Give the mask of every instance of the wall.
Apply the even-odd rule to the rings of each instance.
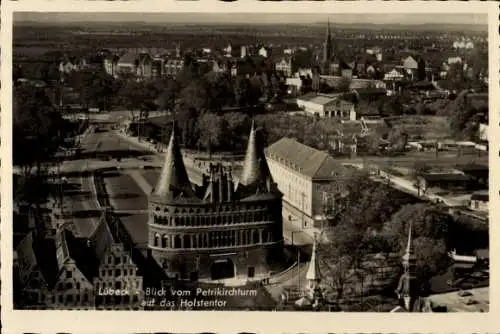
[[[313,202],[313,187],[311,179],[278,162],[271,158],[267,157],[268,165],[274,181],[277,183],[279,189],[284,195],[283,200],[289,203],[311,217],[313,214],[312,208]]]

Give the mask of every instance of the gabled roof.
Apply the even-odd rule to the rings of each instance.
[[[93,234],[89,239],[91,247],[92,247],[96,256],[98,262],[102,263],[105,255],[110,248],[112,244],[116,242],[116,241],[111,231],[107,221],[105,215],[103,215],[100,220],[98,225]]]
[[[324,152],[315,149],[290,138],[284,137],[267,148],[266,155],[270,158],[283,164],[312,179],[330,179],[334,178],[340,166],[331,156]]]
[[[125,54],[119,58],[118,62],[121,63],[130,63],[134,64],[138,57],[137,56],[137,55],[131,53],[127,53]]]

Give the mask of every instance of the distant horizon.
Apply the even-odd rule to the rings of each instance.
[[[85,12],[78,13],[70,12],[63,13],[59,12],[14,12],[14,23],[28,23],[32,22],[51,24],[100,23],[107,23],[114,24],[119,23],[174,24],[178,23],[189,24],[249,24],[253,25],[264,24],[315,24],[329,20],[332,26],[351,24],[382,25],[386,24],[407,26],[416,25],[452,25],[483,26],[487,29],[488,19],[487,14],[425,14],[421,13],[409,14],[316,14],[305,13],[303,14],[289,13],[229,13],[193,13],[141,13]]]

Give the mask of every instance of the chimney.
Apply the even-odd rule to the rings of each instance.
[[[230,203],[233,199],[233,192],[234,186],[232,178],[232,171],[231,167],[228,167],[227,174],[227,199]]]

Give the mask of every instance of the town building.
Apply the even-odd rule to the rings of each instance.
[[[323,117],[333,117],[338,118],[341,120],[356,120],[356,112],[354,103],[345,100],[338,96],[330,96],[312,93],[307,94],[297,98],[297,104],[299,108],[312,115]]]
[[[153,60],[151,56],[149,54],[145,53],[140,53],[142,54],[139,54],[136,60],[136,73],[137,77],[142,78],[148,79],[152,78],[152,66]]]
[[[469,207],[471,210],[478,211],[488,212],[489,206],[489,195],[488,191],[477,191],[479,192],[474,192],[471,196],[470,202],[470,206]]]
[[[51,274],[55,274],[55,283],[48,295],[46,301],[47,307],[51,309],[94,309],[94,299],[95,293],[92,281],[92,270],[84,256],[83,248],[78,244],[78,240],[67,229],[57,230],[55,237],[55,263],[56,267],[51,268]]]
[[[334,205],[334,198],[327,198],[331,193],[331,185],[336,180],[338,171],[342,167],[328,154],[305,145],[291,138],[284,137],[267,148],[266,155],[272,177],[276,182],[279,189],[283,194],[283,215],[287,220],[304,229],[318,227],[325,222],[325,212],[331,209]]]
[[[90,246],[96,250],[96,257],[98,268],[97,273],[93,280],[93,284],[96,292],[95,301],[96,309],[115,310],[138,310],[142,308],[141,303],[144,299],[143,282],[143,277],[138,275],[138,267],[132,260],[131,255],[125,248],[124,244],[120,242],[116,238],[111,231],[108,221],[112,221],[111,217],[103,216],[93,235],[89,240]],[[108,291],[115,291],[124,292],[120,295],[110,295]]]
[[[258,55],[264,58],[267,58],[271,56],[271,49],[267,47],[263,46],[259,49],[258,54]]]
[[[487,141],[488,141],[488,124],[486,123],[480,123],[479,126],[479,136],[480,140]]]
[[[284,74],[287,78],[291,77],[295,73],[296,69],[294,65],[292,57],[286,57],[277,62],[275,66],[275,70]]]
[[[427,191],[427,189],[434,188],[446,189],[447,190],[460,189],[464,190],[471,186],[471,178],[467,175],[458,171],[452,170],[453,171],[433,172],[426,173],[418,177],[419,189],[423,192]]]
[[[117,72],[119,75],[130,74],[135,74],[136,72],[136,62],[137,58],[136,54],[131,53],[127,53],[120,57],[117,61],[116,68],[117,68]]]
[[[184,60],[180,58],[170,58],[165,61],[164,68],[165,66],[164,71],[165,75],[170,76],[175,76],[181,72],[183,70],[184,66]]]
[[[156,186],[153,191],[149,201],[149,237],[148,244],[151,254],[169,277],[184,280],[216,280],[225,278],[254,279],[268,275],[275,263],[280,263],[283,245],[282,206],[282,195],[272,177],[253,125],[252,126],[242,173],[237,183],[234,182],[231,169],[219,164],[211,165],[201,187],[195,187],[190,183],[174,131],[172,133],[166,153],[165,162]]]
[[[117,66],[119,58],[116,54],[110,54],[104,58],[104,68],[107,74],[108,74],[115,77],[117,76],[118,72]]]

